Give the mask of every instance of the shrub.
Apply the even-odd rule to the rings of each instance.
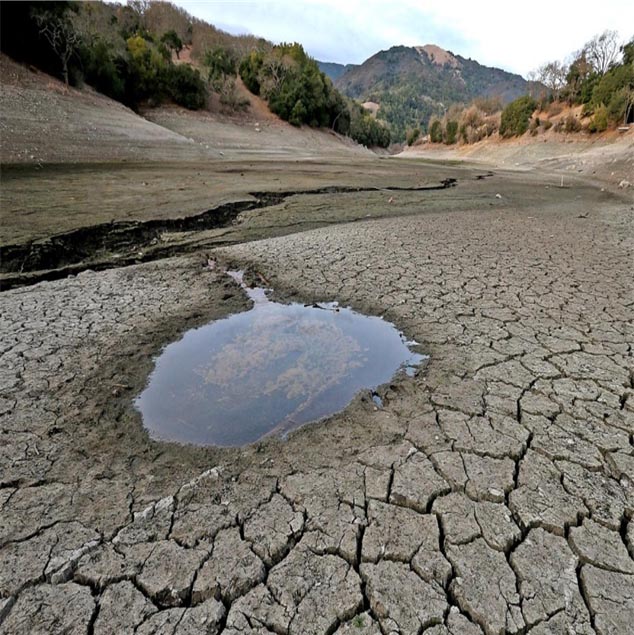
[[[601,105],[595,109],[594,115],[588,127],[588,130],[593,133],[597,132],[601,132],[605,131],[608,127],[608,111],[606,106]]]
[[[120,101],[124,99],[126,91],[125,80],[128,63],[124,57],[113,54],[111,48],[103,41],[98,41],[91,47],[85,46],[80,49],[80,56],[83,62],[84,72],[84,80],[100,92]]]
[[[237,60],[232,51],[222,46],[218,46],[205,52],[203,60],[204,65],[209,68],[209,79],[213,86],[214,90],[218,91],[227,77],[235,76],[237,72]]]
[[[420,137],[421,133],[420,129],[418,127],[408,132],[406,139],[407,144],[408,146],[412,146]]]
[[[166,75],[166,81],[168,92],[173,101],[178,104],[192,110],[203,108],[206,104],[207,94],[205,83],[200,75],[199,71],[188,65],[183,64],[179,65],[171,65],[167,68]]]
[[[567,133],[577,132],[581,130],[581,124],[571,112],[565,119],[563,126],[563,131]]]
[[[443,139],[442,125],[439,119],[434,119],[430,125],[430,138],[431,142],[436,143],[441,143]]]
[[[390,143],[390,133],[387,127],[375,119],[358,104],[354,104],[351,108],[352,111],[349,136],[359,143],[368,147],[387,147]]]
[[[543,122],[544,130],[549,130],[553,125],[552,121],[548,120],[546,120]]]
[[[535,136],[538,134],[539,126],[539,118],[535,118],[537,119],[531,119],[530,123],[529,124],[529,133],[530,131],[531,136]]]
[[[454,120],[449,120],[451,121],[447,121],[445,129],[445,143],[449,145],[453,145],[457,142],[458,122]]]
[[[525,96],[517,99],[506,106],[502,113],[500,127],[500,133],[502,137],[507,138],[524,134],[528,129],[530,117],[538,105],[530,96]]]
[[[176,54],[177,58],[179,58],[180,51],[183,49],[183,43],[181,39],[178,35],[175,30],[171,29],[163,34],[161,38],[161,41],[168,49],[173,50]]]
[[[239,73],[245,85],[249,91],[255,95],[260,95],[260,88],[259,75],[263,66],[264,54],[258,51],[252,51],[249,55],[242,60],[239,66]]]
[[[474,99],[473,104],[477,110],[483,111],[484,115],[489,116],[501,111],[502,111],[503,107],[501,99],[498,97],[492,96],[494,97],[481,97]]]
[[[628,107],[629,99],[629,90],[626,88],[622,88],[615,92],[610,99],[607,105],[608,115],[609,120],[615,123],[621,122],[625,119],[626,111]]]

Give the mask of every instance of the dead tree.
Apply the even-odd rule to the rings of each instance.
[[[69,81],[68,64],[79,43],[79,37],[70,20],[64,15],[59,16],[47,11],[48,12],[37,13],[34,17],[38,27],[40,35],[44,37],[60,60],[62,68],[62,72],[65,83],[68,87]]]

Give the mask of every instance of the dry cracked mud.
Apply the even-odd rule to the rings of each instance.
[[[431,358],[424,371],[381,388],[382,409],[361,394],[343,413],[295,432],[287,441],[271,440],[241,449],[194,448],[150,441],[131,403],[151,371],[153,355],[185,329],[249,307],[240,289],[198,254],[94,272],[1,293],[0,504],[0,634],[26,633],[291,635],[484,634],[628,634],[634,621],[634,369],[633,202],[579,182],[569,189],[551,188],[533,174],[522,187],[510,179],[464,197],[456,210],[410,200],[408,214],[339,225],[215,250],[216,259],[266,277],[279,300],[333,300],[388,319],[424,345]]]

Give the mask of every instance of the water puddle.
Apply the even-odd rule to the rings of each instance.
[[[398,371],[412,375],[426,357],[410,349],[417,343],[408,341],[393,325],[377,317],[366,316],[332,303],[310,305],[294,304],[287,305],[269,301],[265,289],[245,287],[241,272],[228,272],[245,290],[254,303],[252,309],[189,331],[178,341],[166,346],[158,358],[146,388],[134,402],[152,438],[200,445],[239,446],[254,442],[271,435],[283,436],[301,425],[319,420],[344,409],[359,391],[369,391],[378,407],[383,403],[373,390],[392,379]]]

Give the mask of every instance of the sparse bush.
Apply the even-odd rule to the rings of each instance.
[[[543,123],[544,130],[549,130],[553,125],[552,121],[548,120],[545,120]]]
[[[535,136],[538,134],[539,128],[539,118],[535,118],[537,119],[531,119],[528,130],[531,135],[531,136]]]
[[[305,124],[315,127],[329,127],[341,134],[346,134],[366,146],[387,146],[390,142],[390,131],[363,109],[360,104],[346,101],[333,86],[331,81],[319,69],[316,62],[308,56],[300,44],[279,44],[268,50],[253,51],[243,58],[239,66],[240,75],[248,89],[266,99],[271,111],[292,124],[299,126]]]
[[[505,138],[523,135],[528,129],[530,117],[538,105],[530,96],[525,96],[517,99],[506,106],[502,113],[500,127],[500,135]]]
[[[547,111],[549,117],[553,117],[558,115],[562,113],[564,106],[564,105],[557,101],[555,101],[550,104]]]
[[[503,105],[500,97],[481,97],[474,99],[473,106],[487,116],[492,115],[503,110]]]
[[[584,103],[582,108],[581,115],[583,118],[588,117],[593,115],[594,111],[594,109],[591,103]]]
[[[411,146],[420,138],[421,132],[419,128],[414,128],[413,130],[409,131],[407,135],[406,140],[408,146]]]
[[[457,142],[458,122],[454,120],[450,120],[446,122],[445,133],[445,143],[449,145],[453,145]]]
[[[570,133],[577,132],[581,130],[581,124],[574,115],[570,112],[565,119],[563,125],[563,131],[566,133]]]
[[[622,88],[613,94],[607,106],[609,120],[615,123],[618,123],[624,120],[630,99],[634,104],[634,81],[633,83],[633,88]]]

